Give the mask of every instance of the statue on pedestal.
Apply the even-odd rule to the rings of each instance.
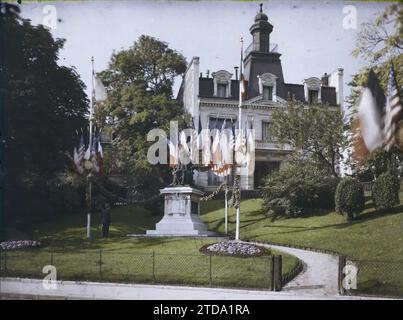
[[[170,186],[183,186],[187,185],[189,186],[193,186],[193,177],[194,165],[191,163],[187,164],[179,163],[173,168],[172,172],[173,180]]]

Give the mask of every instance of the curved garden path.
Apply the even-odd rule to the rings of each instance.
[[[338,290],[338,256],[322,253],[276,245],[257,243],[254,244],[279,250],[297,257],[304,263],[304,270],[295,278],[285,285],[282,291],[293,292],[300,295],[330,296],[335,296],[339,295]]]

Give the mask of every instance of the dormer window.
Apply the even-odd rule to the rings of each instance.
[[[216,72],[212,73],[213,78],[214,90],[214,95],[215,97],[226,98],[230,98],[231,96],[231,79],[232,75],[229,71],[221,70]]]
[[[303,83],[304,85],[305,101],[309,103],[310,104],[321,103],[321,81],[320,79],[315,77],[310,77],[312,78],[305,79]]]
[[[314,104],[318,103],[318,90],[309,90],[309,101],[308,99],[309,104]]]
[[[218,83],[217,86],[217,96],[221,98],[226,98],[227,96],[227,84]]]
[[[264,74],[257,76],[259,80],[259,93],[262,97],[263,100],[270,101],[277,101],[276,94],[276,82],[277,78],[274,74],[268,73],[264,73]]]
[[[273,87],[271,86],[263,86],[263,100],[273,101],[271,100],[273,100]]]

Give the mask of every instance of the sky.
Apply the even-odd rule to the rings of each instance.
[[[390,2],[323,1],[283,1],[270,1],[100,1],[26,2],[21,5],[21,17],[31,19],[33,24],[46,24],[52,26],[51,31],[54,37],[66,39],[65,46],[60,55],[60,65],[74,66],[87,86],[87,95],[91,87],[91,56],[95,59],[95,70],[99,72],[107,68],[113,52],[129,48],[141,34],[150,35],[168,43],[170,47],[182,53],[189,62],[194,55],[200,57],[200,69],[204,75],[207,69],[211,72],[223,69],[233,72],[235,66],[239,65],[239,44],[240,36],[244,38],[246,48],[252,40],[249,29],[259,8],[259,3],[263,2],[263,11],[269,16],[269,21],[274,27],[270,41],[277,44],[281,57],[285,82],[290,83],[302,83],[303,79],[313,76],[321,77],[325,72],[329,73],[339,68],[344,68],[344,92],[346,97],[350,91],[347,85],[351,78],[366,62],[351,55],[361,24],[375,19]],[[356,8],[356,29],[353,22],[345,29],[346,16],[351,15],[351,4]],[[177,93],[181,78],[174,84]]]

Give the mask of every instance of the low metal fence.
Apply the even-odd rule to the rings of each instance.
[[[101,250],[79,251],[68,250],[62,251],[34,250],[0,251],[0,277],[14,277],[43,279],[49,271],[43,268],[50,265],[55,267],[57,280],[98,281],[113,282],[169,284],[207,286],[212,287],[254,288],[272,290],[281,290],[282,282],[281,256],[268,256],[241,258],[237,257],[197,254],[163,254],[155,252],[146,253],[120,250]]]
[[[340,270],[339,283],[340,293],[351,295],[366,295],[398,297],[403,297],[403,261],[385,261],[361,260],[343,257],[340,257],[340,261],[339,270]]]

